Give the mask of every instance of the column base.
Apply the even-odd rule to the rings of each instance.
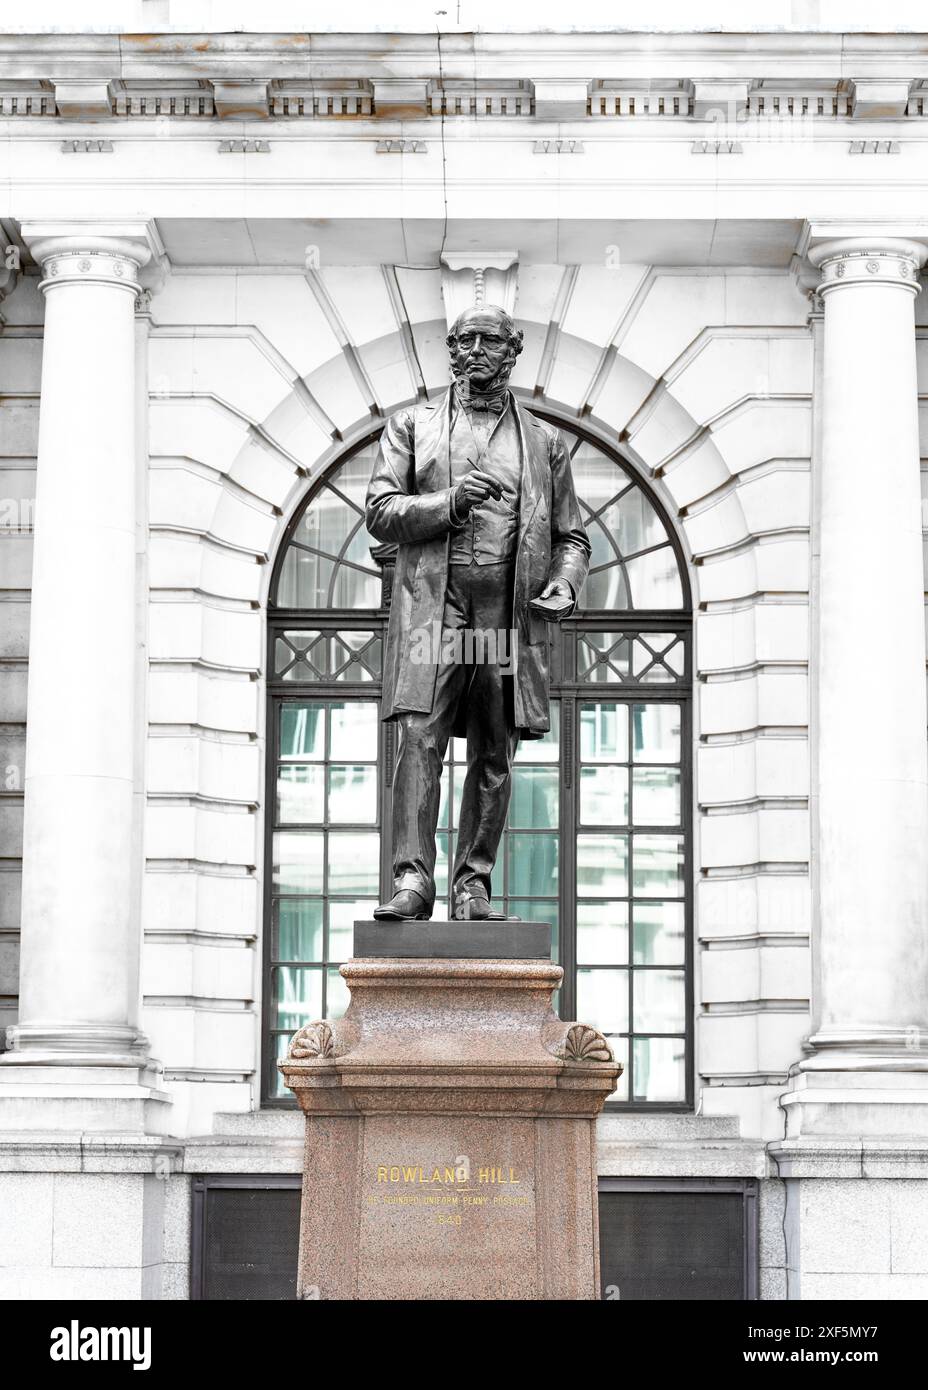
[[[807,1055],[794,1065],[792,1072],[825,1071],[848,1071],[928,1072],[928,1033],[915,1026],[905,1028],[860,1028],[852,1030],[822,1030],[810,1037],[804,1045]]]
[[[928,1073],[922,1060],[922,1068],[846,1069],[794,1069],[788,1089],[780,1096],[780,1105],[786,1116],[786,1139],[816,1138],[857,1141],[905,1136],[928,1138]]]
[[[137,1028],[116,1025],[78,1024],[68,1022],[55,1024],[18,1024],[7,1028],[7,1052],[0,1055],[0,1066],[60,1065],[67,1066],[136,1067],[147,1064],[148,1040]]]
[[[52,1050],[4,1053],[0,1058],[0,1134],[18,1133],[35,1136],[79,1132],[160,1137],[168,1132],[171,1098],[163,1086],[163,1072],[160,1063],[142,1055],[75,1053],[63,1057]]]

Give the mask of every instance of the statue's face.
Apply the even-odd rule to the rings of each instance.
[[[450,344],[451,364],[455,377],[468,379],[477,390],[486,389],[489,385],[505,382],[511,372],[516,354],[499,314],[493,310],[474,309],[461,316],[456,326],[456,332]]]

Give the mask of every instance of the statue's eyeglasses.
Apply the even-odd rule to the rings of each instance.
[[[497,335],[481,334],[479,336],[482,343],[491,348],[499,347],[505,345],[506,339]],[[456,340],[459,345],[466,348],[472,347],[476,343],[478,335],[471,333],[465,333],[458,336]]]

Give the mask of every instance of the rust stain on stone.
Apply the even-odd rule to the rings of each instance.
[[[375,112],[375,116],[380,116],[386,119],[421,119],[425,113],[423,104],[408,104],[404,105],[387,103],[383,105]]]

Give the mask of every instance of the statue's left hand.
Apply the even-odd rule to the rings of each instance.
[[[548,583],[543,590],[539,597],[545,599],[557,596],[568,599],[573,603],[574,597],[573,591],[569,583],[565,580],[556,580]]]

